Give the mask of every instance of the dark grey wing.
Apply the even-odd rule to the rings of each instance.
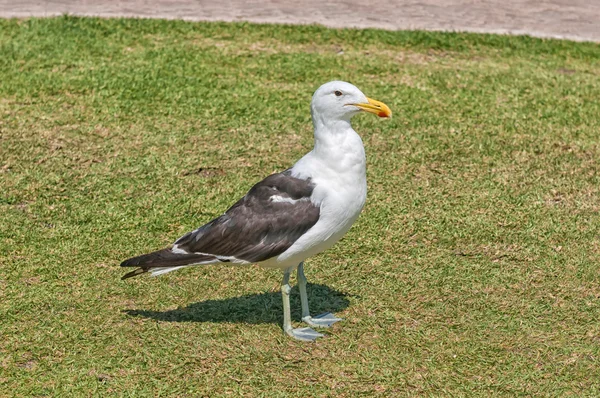
[[[176,241],[172,248],[164,249],[125,260],[120,265],[124,267],[141,267],[123,276],[124,279],[161,269],[174,269],[190,265],[208,264],[219,262],[260,262],[280,254],[292,246],[296,240],[318,222],[320,211],[310,200],[314,187],[310,180],[299,179],[291,176],[290,170],[281,173],[273,174],[252,187],[247,194],[222,215],[196,230],[185,235]]]
[[[198,229],[185,235],[175,242],[176,251],[182,254],[213,255],[221,261],[231,261],[240,260],[248,262],[259,262],[281,254],[318,221],[320,210],[310,200],[314,187],[311,181],[292,177],[290,170],[271,175],[252,187],[247,194],[222,215]]]

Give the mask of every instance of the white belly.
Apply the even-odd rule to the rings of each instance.
[[[290,248],[280,255],[260,264],[264,267],[285,269],[296,266],[301,262],[310,257],[330,248],[346,234],[358,217],[365,203],[367,190],[366,178],[354,178],[353,183],[348,183],[342,179],[334,184],[330,182],[326,184],[317,182],[313,196],[321,197],[319,221],[293,244]]]
[[[303,235],[285,252],[260,264],[264,267],[286,269],[297,266],[300,262],[333,246],[347,232],[358,217],[365,203],[367,191],[366,174],[366,160],[362,140],[347,123],[346,130],[334,132],[315,130],[315,148],[296,163],[292,168],[292,176],[300,178],[310,178],[315,185],[311,197],[311,201],[320,208],[319,221]]]

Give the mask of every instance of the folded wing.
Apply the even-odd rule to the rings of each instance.
[[[294,242],[314,225],[319,220],[319,207],[312,203],[311,198],[314,187],[311,181],[292,177],[289,171],[271,175],[252,187],[248,193],[221,216],[178,239],[172,247],[126,260],[120,265],[126,267],[141,267],[125,275],[123,279],[150,271],[154,274],[161,274],[181,267],[221,262],[248,263],[260,262],[276,256],[286,251]]]

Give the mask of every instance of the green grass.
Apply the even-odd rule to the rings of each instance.
[[[370,396],[598,396],[600,345],[600,104],[600,49],[597,44],[473,34],[332,30],[324,28],[143,20],[60,19],[0,20],[0,396]],[[120,260],[159,248],[224,211],[258,179],[288,167],[313,146],[308,103],[315,88],[333,78],[353,82],[369,96],[387,103],[394,112],[393,120],[383,121],[366,114],[355,118],[354,127],[364,138],[368,159],[369,196],[365,210],[349,234],[331,250],[306,262],[313,310],[332,310],[346,319],[315,344],[296,342],[281,332],[280,272],[249,267],[213,266],[122,282]],[[298,322],[300,301],[294,287],[292,305]]]

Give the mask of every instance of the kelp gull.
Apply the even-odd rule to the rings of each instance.
[[[321,86],[313,95],[311,107],[315,141],[313,150],[304,156],[289,169],[269,176],[252,187],[247,194],[222,215],[203,226],[179,238],[172,247],[125,260],[121,267],[140,267],[122,277],[124,279],[149,272],[153,275],[161,275],[184,267],[226,262],[241,264],[255,263],[263,267],[281,269],[284,273],[281,289],[283,300],[283,329],[288,335],[301,340],[311,341],[323,335],[309,327],[294,329],[291,323],[289,294],[291,289],[289,284],[290,272],[297,269],[303,321],[312,327],[328,327],[340,320],[330,313],[314,317],[310,317],[303,266],[304,260],[331,247],[347,232],[359,215],[365,203],[367,191],[365,150],[361,139],[351,126],[350,119],[361,111],[372,113],[380,117],[391,117],[391,110],[381,102],[368,98],[354,85],[339,81],[332,81]]]

